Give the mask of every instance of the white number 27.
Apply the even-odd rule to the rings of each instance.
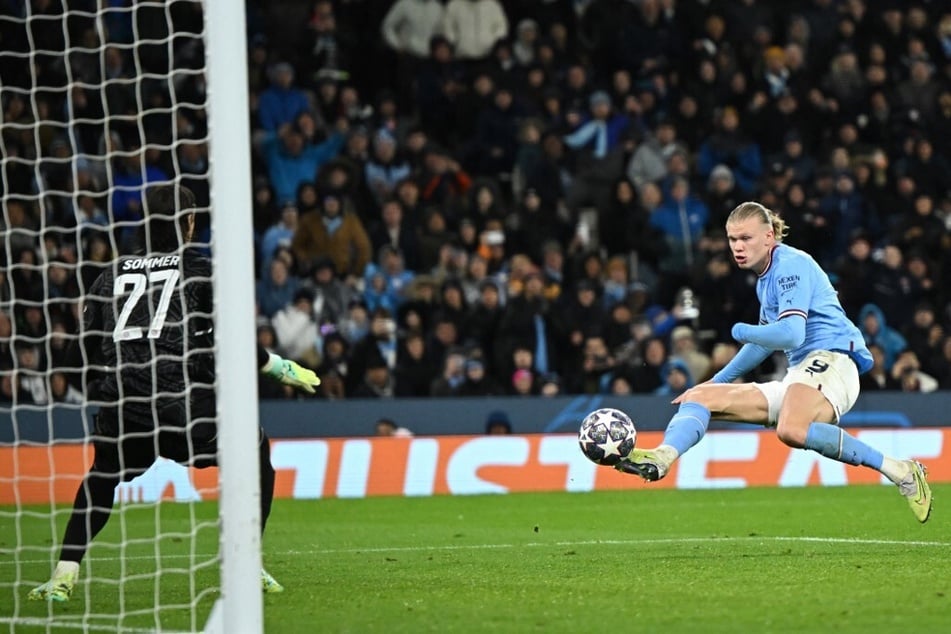
[[[149,272],[147,279],[143,274],[124,274],[117,277],[114,283],[113,296],[120,296],[131,286],[131,291],[120,312],[113,333],[114,342],[137,340],[143,337],[143,328],[134,326],[127,327],[127,323],[135,306],[140,300],[145,292],[147,284],[163,283],[163,287],[157,308],[148,329],[147,338],[154,339],[159,337],[165,322],[169,307],[176,284],[180,276],[179,270],[174,269]]]

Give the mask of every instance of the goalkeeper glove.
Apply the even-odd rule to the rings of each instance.
[[[312,394],[316,392],[314,388],[320,385],[320,380],[312,370],[305,368],[293,361],[286,359],[273,353],[269,353],[269,360],[261,370],[263,374],[285,385],[289,385]]]

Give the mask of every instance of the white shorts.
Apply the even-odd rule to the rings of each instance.
[[[853,407],[859,393],[859,374],[856,365],[847,354],[821,350],[810,352],[805,359],[795,366],[789,368],[783,380],[752,384],[764,394],[768,403],[768,426],[773,427],[777,425],[778,417],[788,386],[795,383],[805,384],[817,388],[834,408],[836,422]]]

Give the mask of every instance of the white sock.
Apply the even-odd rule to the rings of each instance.
[[[662,459],[666,460],[668,465],[672,464],[680,455],[679,451],[673,446],[665,444],[661,444],[655,450]]]
[[[907,462],[898,460],[885,456],[882,463],[880,471],[890,480],[897,485],[911,472]]]
[[[74,580],[78,575],[80,564],[72,561],[64,561],[62,560],[58,562],[53,574],[54,579],[66,576]]]

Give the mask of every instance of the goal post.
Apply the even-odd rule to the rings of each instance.
[[[222,595],[212,612],[207,629],[210,633],[261,632],[263,627],[261,582],[260,501],[258,454],[258,422],[253,285],[249,282],[254,279],[248,84],[247,77],[245,11],[236,9],[230,0],[206,0],[206,18],[209,113],[212,226],[215,271],[216,337],[219,440],[221,538],[220,542]]]
[[[0,630],[61,631],[191,631],[256,633],[263,631],[257,389],[250,136],[245,11],[232,0],[29,0],[0,5],[0,430]],[[49,578],[56,564],[75,493],[92,460],[95,401],[68,384],[64,370],[66,343],[85,334],[80,311],[93,280],[118,256],[130,252],[131,236],[141,225],[142,194],[149,183],[174,182],[202,192],[198,208],[212,260],[219,468],[217,477],[161,460],[146,475],[117,487],[111,518],[82,561],[76,586],[68,603],[29,601],[28,593]],[[181,503],[167,501],[170,491]]]

